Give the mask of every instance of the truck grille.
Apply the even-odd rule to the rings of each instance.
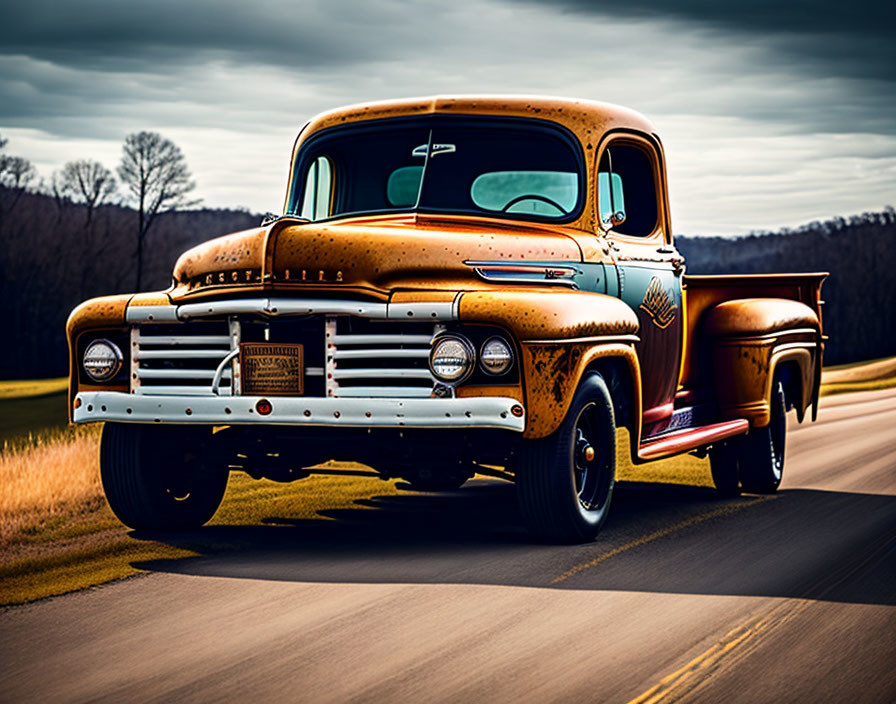
[[[432,337],[440,328],[432,323],[410,323],[341,316],[311,316],[265,321],[256,318],[176,323],[147,323],[133,326],[131,332],[131,392],[145,395],[213,395],[215,381],[218,395],[240,394],[239,346],[242,342],[298,343],[304,346],[305,370],[305,395],[340,397],[429,397],[435,382],[428,369],[428,358]]]
[[[210,395],[217,370],[232,351],[238,348],[240,337],[239,325],[224,321],[171,324],[148,324],[133,327],[131,331],[131,393],[149,395]],[[234,365],[225,363],[220,374],[219,395],[232,395]]]
[[[432,338],[439,328],[431,323],[398,323],[391,321],[376,321],[336,316],[326,318],[326,387],[328,396],[339,397],[429,397],[436,381],[429,372],[428,360]]]

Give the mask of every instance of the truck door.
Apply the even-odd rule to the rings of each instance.
[[[598,204],[601,226],[615,260],[619,297],[633,309],[640,322],[638,353],[642,378],[643,437],[662,432],[670,423],[678,382],[682,350],[682,259],[671,242],[663,165],[659,148],[652,140],[627,134],[613,137],[601,151],[598,172]]]

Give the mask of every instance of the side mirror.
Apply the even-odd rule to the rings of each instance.
[[[600,207],[600,215],[602,224],[611,228],[615,227],[625,222],[626,217],[622,179],[619,174],[608,172],[598,172],[598,199]]]

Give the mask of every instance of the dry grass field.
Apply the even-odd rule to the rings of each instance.
[[[21,603],[127,577],[141,571],[134,564],[153,559],[178,558],[196,554],[191,551],[129,531],[115,519],[103,498],[98,465],[99,426],[61,428],[37,423],[37,427],[50,428],[6,439],[0,457],[0,606]],[[325,514],[337,508],[363,508],[372,498],[396,494],[404,490],[397,481],[381,481],[371,469],[358,464],[328,463],[311,477],[289,484],[253,480],[243,473],[233,474],[223,503],[211,524],[225,525],[259,525],[274,516],[298,520],[329,520]],[[617,480],[712,486],[708,461],[688,455],[637,467],[631,464],[625,430],[618,437]],[[825,371],[825,393],[892,384],[896,378],[896,358],[863,365]],[[35,400],[28,391],[45,398],[52,383],[8,382],[0,384],[0,423],[16,417],[16,404]],[[194,541],[202,546],[204,552],[231,549],[235,546],[202,544],[201,536]]]
[[[890,357],[863,363],[851,364],[825,368],[822,377],[822,395],[828,395],[847,392],[880,389],[896,386],[896,357]]]

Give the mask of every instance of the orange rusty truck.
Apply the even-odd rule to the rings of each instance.
[[[421,490],[456,489],[483,467],[500,466],[515,483],[522,516],[532,533],[561,543],[592,540],[607,517],[614,489],[617,428],[627,428],[632,460],[641,463],[689,452],[708,453],[715,485],[724,494],[776,491],[782,477],[787,411],[816,414],[823,349],[820,290],[824,274],[690,277],[672,239],[664,151],[652,123],[633,111],[602,103],[554,98],[439,97],[355,106],[324,113],[303,126],[293,151],[283,215],[267,217],[261,227],[216,238],[181,255],[168,290],[87,300],[71,314],[67,327],[71,362],[70,411],[74,423],[103,422],[100,474],[109,504],[123,523],[135,528],[180,529],[202,525],[216,513],[232,470],[286,482],[308,476],[306,468],[330,459],[358,461]]]

